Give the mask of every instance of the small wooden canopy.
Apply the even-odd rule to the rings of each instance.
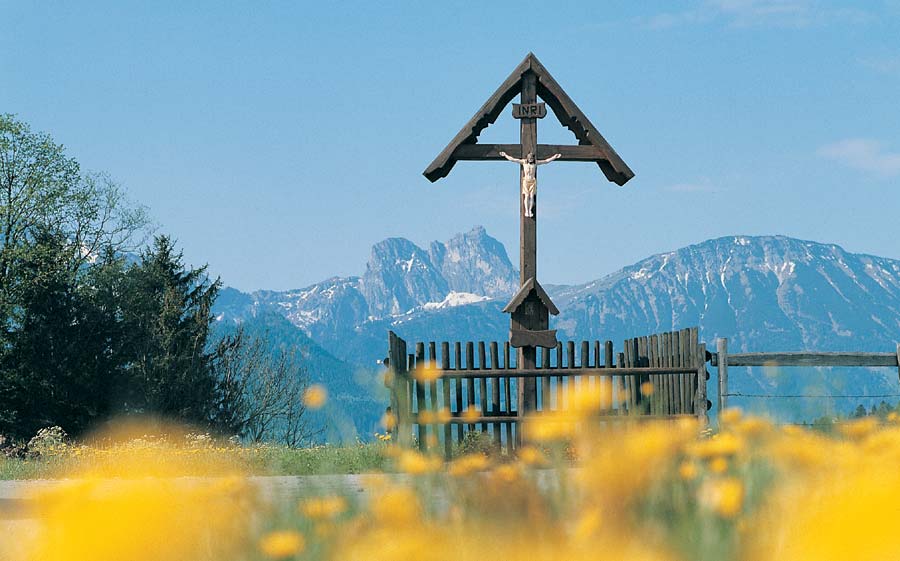
[[[539,299],[547,308],[550,314],[555,315],[559,315],[559,310],[551,300],[549,296],[537,281],[531,276],[518,291],[502,311],[505,313],[514,313],[533,290]]]
[[[520,64],[429,166],[424,173],[425,177],[432,182],[445,177],[458,160],[488,160],[501,159],[498,152],[503,151],[515,157],[523,157],[520,145],[477,145],[477,138],[485,128],[494,123],[507,104],[521,92],[522,76],[529,72],[536,76],[537,95],[547,103],[561,124],[572,131],[579,142],[579,146],[538,145],[535,157],[541,159],[557,153],[562,154],[562,161],[591,161],[597,163],[609,181],[622,186],[635,175],[533,54],[529,53]]]

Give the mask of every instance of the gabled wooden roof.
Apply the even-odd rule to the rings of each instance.
[[[538,297],[547,308],[552,315],[558,315],[559,311],[548,295],[535,278],[531,277],[526,282],[519,290],[505,307],[502,312],[509,313],[514,312],[523,302],[534,289]]]
[[[502,111],[515,96],[520,93],[522,76],[529,71],[537,76],[537,93],[549,106],[561,124],[572,131],[581,146],[592,146],[596,151],[596,155],[586,160],[596,162],[609,180],[623,186],[634,174],[535,56],[530,52],[510,75],[428,167],[423,174],[433,183],[448,174],[458,159],[457,151],[460,146],[476,144],[478,137],[485,128],[494,123]]]

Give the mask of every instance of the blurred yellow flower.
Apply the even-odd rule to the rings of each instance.
[[[435,380],[440,379],[441,371],[431,366],[424,366],[426,367],[417,368],[413,373],[413,377],[416,381],[426,383],[434,382]]]
[[[270,558],[279,560],[286,559],[293,557],[302,552],[305,547],[305,538],[298,532],[290,530],[284,530],[267,533],[259,542],[259,550],[266,556]]]
[[[302,403],[312,410],[319,409],[327,402],[327,391],[325,387],[319,384],[314,384],[307,388],[303,395]]]
[[[580,514],[573,528],[572,533],[574,539],[582,541],[587,540],[594,536],[601,527],[602,517],[600,510],[597,508],[588,508]]]
[[[519,469],[514,464],[503,464],[498,466],[492,471],[492,475],[499,480],[505,482],[512,482],[518,479],[520,475]]]
[[[646,381],[648,382],[643,382],[640,386],[640,391],[643,396],[649,396],[653,395],[654,391],[654,386],[652,382]]]
[[[374,497],[370,506],[370,510],[375,520],[383,524],[395,526],[403,526],[419,522],[421,515],[421,506],[418,495],[411,489],[407,487],[395,486],[382,491],[378,496]]]
[[[742,510],[744,495],[744,487],[742,481],[734,477],[712,479],[705,481],[698,491],[698,501],[705,507],[725,518],[731,518],[737,515]]]
[[[393,430],[396,426],[396,416],[391,412],[386,412],[382,417],[380,423],[385,429],[389,431]]]
[[[735,408],[734,407],[723,410],[719,417],[719,420],[722,425],[729,425],[738,422],[742,416],[742,412],[740,408]]]
[[[859,419],[839,424],[838,428],[841,434],[850,438],[862,438],[872,433],[878,426],[878,419],[874,417],[864,417]]]
[[[741,452],[744,448],[744,443],[742,439],[735,434],[726,432],[717,434],[708,439],[695,442],[688,446],[688,453],[702,459],[705,459],[717,456],[730,456]]]
[[[574,435],[576,427],[575,419],[570,415],[565,412],[559,411],[550,411],[530,415],[524,420],[523,433],[527,440],[537,442],[547,442],[561,440],[570,438]]]
[[[340,496],[330,496],[328,497],[316,497],[303,500],[299,506],[300,512],[307,517],[313,519],[324,519],[336,517],[347,510],[347,502],[345,498]]]
[[[723,457],[716,457],[711,459],[709,463],[709,468],[712,473],[719,475],[724,474],[728,470],[729,464],[727,459]]]
[[[533,466],[545,464],[547,460],[543,453],[536,447],[531,445],[525,445],[518,449],[517,456],[522,463]]]
[[[689,461],[685,461],[680,464],[679,469],[679,474],[680,478],[686,481],[692,480],[696,478],[698,474],[698,469],[696,463]]]
[[[446,408],[440,408],[435,413],[435,421],[438,423],[445,424],[449,422],[452,418],[452,414],[450,410]]]
[[[439,469],[442,463],[439,458],[426,456],[414,450],[403,450],[398,457],[397,464],[400,470],[412,475],[420,475],[433,472]]]
[[[461,414],[461,418],[469,422],[476,422],[481,416],[481,410],[473,406],[469,406],[470,407]]]
[[[489,464],[488,458],[482,454],[474,453],[476,454],[468,454],[456,459],[449,464],[447,470],[450,475],[457,476],[466,475],[476,471],[481,471],[486,469]]]

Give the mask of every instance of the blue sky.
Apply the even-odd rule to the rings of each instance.
[[[650,254],[728,234],[781,234],[839,244],[852,251],[900,257],[900,2],[843,3],[808,0],[707,0],[676,2],[580,2],[441,3],[397,2],[61,3],[0,1],[0,111],[12,113],[65,144],[86,168],[107,171],[152,212],[162,231],[176,236],[192,264],[206,263],[225,283],[242,289],[302,287],[332,275],[362,274],[372,242],[397,235],[424,244],[482,224],[518,258],[518,171],[508,162],[461,162],[448,177],[432,185],[420,173],[529,51],[533,51],[637,174],[624,188],[608,182],[594,164],[556,163],[541,169],[538,277],[546,284],[591,281]],[[484,142],[516,142],[515,123],[507,111],[480,139]],[[570,143],[570,133],[549,117],[538,125],[541,142]]]

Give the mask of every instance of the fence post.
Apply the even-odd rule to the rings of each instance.
[[[397,407],[392,411],[395,417],[397,440],[398,446],[409,447],[412,443],[411,402],[410,387],[407,369],[406,342],[390,330],[389,335],[389,365],[393,374],[391,394],[392,394],[392,406]]]
[[[900,376],[900,343],[897,343],[897,347],[896,352],[898,364],[898,376]]]
[[[695,411],[701,424],[705,429],[708,425],[707,392],[707,372],[706,368],[707,354],[705,343],[700,343],[697,349],[696,365],[697,367],[697,380],[698,384],[695,399]]]
[[[728,383],[728,339],[721,337],[717,339],[717,357],[718,379],[718,406],[717,411],[719,419],[721,419],[721,414],[723,410],[727,409]]]

